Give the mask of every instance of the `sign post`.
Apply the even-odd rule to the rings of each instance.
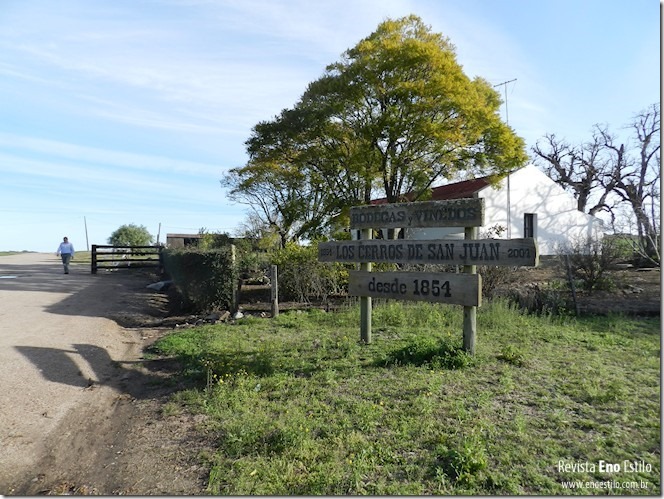
[[[470,306],[464,306],[463,325],[463,346],[464,350],[472,355],[475,353],[476,337],[476,328],[477,306],[472,305]],[[465,241],[476,239],[477,231],[477,227],[465,227]],[[471,275],[477,275],[477,266],[472,264],[464,266],[464,274]]]
[[[278,265],[271,265],[270,272],[271,294],[271,316],[274,318],[279,315],[278,292]]]
[[[360,296],[360,331],[361,341],[366,344],[370,344],[372,339],[372,298],[366,295]],[[368,240],[372,239],[372,229],[366,228],[361,230],[361,236],[362,240]],[[360,265],[360,271],[371,272],[372,268],[372,262],[362,262]]]

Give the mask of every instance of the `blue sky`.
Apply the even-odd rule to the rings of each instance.
[[[323,75],[325,66],[340,59],[341,54],[375,29],[382,20],[416,14],[435,31],[449,37],[467,76],[482,76],[495,85],[516,78],[516,82],[496,88],[507,98],[509,123],[530,147],[548,132],[576,143],[589,138],[593,123],[607,123],[617,132],[635,114],[660,99],[660,3],[654,0],[58,0],[0,0],[0,250],[54,251],[65,234],[81,250],[86,249],[85,219],[89,244],[104,244],[114,229],[127,222],[145,226],[156,237],[161,223],[161,242],[167,233],[196,233],[201,228],[234,233],[246,217],[247,207],[229,202],[218,181],[227,169],[245,164],[244,143],[255,124],[293,106],[310,82]]]

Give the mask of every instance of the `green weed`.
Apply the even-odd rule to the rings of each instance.
[[[488,459],[485,447],[481,439],[476,435],[471,435],[454,438],[451,442],[441,445],[436,448],[436,459],[440,464],[436,472],[441,471],[455,483],[466,486],[471,485],[482,479],[482,472],[488,468]]]
[[[506,345],[501,349],[501,353],[498,355],[498,359],[502,360],[510,364],[520,367],[524,366],[526,363],[524,352],[519,348],[512,345]]]
[[[470,365],[472,361],[472,357],[462,350],[461,345],[453,345],[451,341],[445,339],[426,337],[415,337],[409,341],[406,345],[396,350],[388,352],[384,359],[377,362],[386,366],[399,366],[406,365],[425,366],[434,368],[453,369],[459,369]]]
[[[660,494],[660,319],[633,319],[622,317],[575,318],[525,314],[498,300],[479,308],[477,354],[471,358],[461,348],[462,312],[459,307],[389,302],[374,309],[374,341],[368,345],[359,342],[359,311],[353,306],[336,313],[318,311],[281,314],[277,320],[249,318],[235,322],[175,332],[155,343],[154,353],[178,358],[183,373],[198,387],[176,394],[167,411],[185,410],[206,413],[206,437],[216,444],[217,452],[204,458],[209,470],[209,493],[220,495],[487,495],[558,495],[572,492],[561,485],[564,480],[631,480],[636,477],[624,472],[601,478],[590,472],[564,475],[556,468],[562,459],[584,462],[643,460],[653,468],[637,476],[651,487],[638,493]]]

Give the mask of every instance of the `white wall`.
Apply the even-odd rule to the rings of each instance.
[[[577,210],[577,204],[572,194],[566,191],[533,165],[529,165],[511,174],[509,182],[510,186],[510,237],[515,238],[524,238],[524,213],[536,214],[535,234],[541,255],[555,255],[558,246],[591,236],[597,236],[601,229],[600,220]],[[501,182],[501,189],[485,188],[478,194],[485,199],[486,212],[485,230],[495,224],[507,225],[507,178]]]
[[[485,225],[479,228],[480,237],[496,224],[507,228],[509,224],[511,238],[524,238],[524,214],[531,213],[536,215],[535,237],[538,244],[540,255],[554,255],[559,245],[590,236],[600,236],[602,232],[601,220],[578,211],[572,194],[565,191],[532,164],[510,174],[509,184],[510,188],[510,209],[508,218],[507,179],[503,180],[497,187],[487,187],[478,192],[478,197],[485,198]],[[406,229],[406,238],[423,239],[463,238],[463,228],[429,228],[425,229]],[[507,238],[508,234],[504,233],[499,237]]]

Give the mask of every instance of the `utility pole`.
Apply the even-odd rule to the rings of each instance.
[[[87,251],[90,251],[88,239],[88,234],[86,217],[84,215],[84,223],[86,239],[86,243]]]

